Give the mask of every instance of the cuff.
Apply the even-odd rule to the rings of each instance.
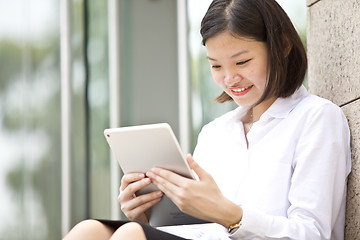
[[[248,236],[252,234],[250,233],[256,233],[256,236],[264,236],[266,231],[269,227],[272,220],[271,219],[272,217],[263,213],[256,209],[242,205],[243,213],[242,222],[242,226],[239,227],[236,231],[229,235],[230,240],[231,239],[238,239],[241,237]]]

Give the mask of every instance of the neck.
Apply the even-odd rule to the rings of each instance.
[[[272,98],[267,99],[252,108],[252,121],[254,122],[258,121],[263,113],[274,103],[277,98],[276,97],[272,97]]]

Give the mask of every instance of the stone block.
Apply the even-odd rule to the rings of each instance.
[[[309,64],[308,75],[310,92],[328,99],[339,105],[342,105],[360,96],[360,1],[350,0],[321,0],[308,8],[307,33],[307,44]],[[309,0],[308,3],[314,2]]]
[[[345,239],[348,240],[360,239],[360,110],[360,99],[350,104],[348,104],[342,108],[344,112],[348,119],[351,132],[352,161],[352,171],[349,177],[348,182],[347,200],[346,215]]]

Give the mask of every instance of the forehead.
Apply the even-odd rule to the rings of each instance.
[[[249,52],[262,54],[266,54],[267,50],[266,43],[254,40],[254,39],[239,36],[235,36],[226,31],[215,36],[210,38],[206,40],[205,46],[207,51],[208,57],[212,58],[221,57],[230,57],[238,53],[247,53]]]

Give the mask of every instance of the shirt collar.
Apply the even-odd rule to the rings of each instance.
[[[294,94],[286,98],[277,98],[275,102],[267,109],[261,117],[260,119],[279,118],[286,118],[288,115],[302,99],[309,95],[309,94],[304,86],[302,85]]]
[[[264,120],[272,118],[286,118],[288,115],[302,99],[309,95],[309,94],[304,86],[303,85],[297,90],[296,90],[294,94],[286,98],[277,98],[273,104],[264,112],[260,118],[260,120]],[[235,110],[235,113],[232,117],[238,121],[246,114],[250,107],[246,107],[240,106]]]

